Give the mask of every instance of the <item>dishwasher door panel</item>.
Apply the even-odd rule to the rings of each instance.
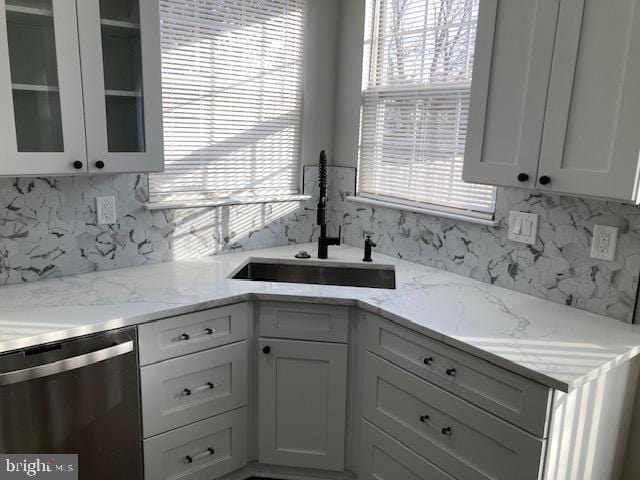
[[[125,353],[114,354],[108,358],[88,360],[80,367],[53,373],[31,373],[32,378],[0,386],[0,453],[78,453],[79,478],[97,480],[142,479],[141,430],[138,386],[139,382],[135,330],[127,329],[53,345],[51,350],[32,354],[27,350],[0,357],[0,383],[3,373],[20,374],[19,365],[29,371],[63,362],[71,357],[76,359],[111,350],[121,345],[130,347]]]

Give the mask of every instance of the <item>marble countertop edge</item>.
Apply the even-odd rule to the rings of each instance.
[[[17,286],[0,288],[0,353],[134,325],[246,301],[279,301],[330,304],[357,307],[519,375],[562,392],[570,392],[640,354],[640,328],[611,319],[485,284],[453,274],[377,254],[375,266],[395,266],[399,289],[390,290],[230,280],[229,275],[241,265],[254,259],[290,262],[290,256],[301,246],[289,246],[250,252],[240,252],[197,260],[152,265],[78,275]],[[335,256],[326,263],[334,264],[357,262],[361,255],[360,249],[346,247],[333,250]]]

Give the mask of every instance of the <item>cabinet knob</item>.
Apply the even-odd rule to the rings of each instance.
[[[430,419],[429,415],[423,415],[419,417],[419,421],[423,423],[427,423],[425,422]]]
[[[180,340],[184,340],[185,341],[190,339],[190,335],[186,333],[182,333],[179,337]]]
[[[525,182],[529,180],[529,175],[525,173],[520,173],[517,177],[518,181],[521,182]]]
[[[551,178],[548,176],[541,176],[539,179],[539,183],[542,185],[546,185],[550,183],[551,182]]]
[[[263,351],[264,354],[268,354],[272,351],[271,350],[270,346],[265,346],[262,351]]]
[[[186,396],[190,396],[192,393],[190,389],[189,388],[185,388],[182,393]]]
[[[423,363],[426,365],[431,365],[432,361],[433,363],[433,358],[431,357],[426,357],[423,359]]]
[[[445,373],[446,373],[446,375],[454,377],[456,376],[456,372],[457,373],[455,368],[450,368],[452,369],[447,369]]]
[[[105,165],[105,163],[103,161],[99,160],[95,162],[95,167],[99,169],[103,169]]]
[[[445,427],[441,429],[441,433],[444,435],[451,436],[452,434],[452,428],[450,427]]]
[[[83,162],[77,160],[73,162],[73,167],[78,170],[82,169],[83,167]]]

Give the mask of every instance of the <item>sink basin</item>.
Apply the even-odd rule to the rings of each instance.
[[[396,289],[395,274],[394,266],[386,265],[367,266],[358,264],[348,265],[332,265],[312,263],[303,263],[299,262],[293,263],[273,262],[258,260],[252,260],[238,270],[231,278],[245,280],[326,285],[391,289]]]

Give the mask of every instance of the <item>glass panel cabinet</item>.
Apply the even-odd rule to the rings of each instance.
[[[117,172],[159,171],[163,169],[161,110],[159,15],[157,0],[0,0],[0,111],[5,117],[0,128],[0,175],[44,175]]]

